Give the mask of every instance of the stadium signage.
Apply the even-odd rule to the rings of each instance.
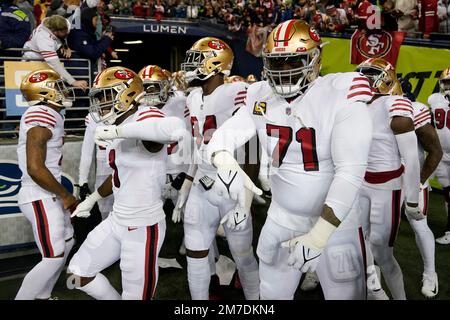
[[[143,32],[158,33],[181,34],[187,34],[188,28],[186,27],[172,25],[154,24],[144,24],[143,27]]]

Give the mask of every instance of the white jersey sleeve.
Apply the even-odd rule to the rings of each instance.
[[[431,124],[431,114],[429,108],[425,105],[419,102],[413,102],[412,104],[414,112],[414,122],[415,130],[419,129],[421,127],[426,125],[427,124]]]
[[[88,178],[91,165],[94,153],[95,147],[95,141],[94,136],[95,132],[96,124],[93,120],[89,114],[85,118],[86,129],[82,145],[79,169],[79,185],[81,186],[88,182]]]
[[[30,129],[35,126],[44,127],[48,129],[52,132],[52,136],[55,132],[55,129],[57,120],[55,116],[49,112],[49,107],[42,107],[40,108],[29,109],[25,114],[24,123],[25,125],[23,129],[27,132]]]
[[[342,108],[336,116],[331,137],[331,154],[335,169],[335,173],[325,201],[328,206],[332,208],[335,215],[342,222],[350,211],[361,187],[366,169],[372,136],[372,121],[368,111],[367,106],[363,101],[371,100],[371,96],[367,90],[367,94],[356,95],[349,98],[351,93],[347,95],[347,105]],[[353,79],[349,87],[351,88],[356,85]],[[357,82],[365,82],[362,77]]]
[[[400,97],[392,97],[392,101],[390,101],[389,112],[390,119],[396,116],[406,117],[410,118],[414,121],[414,114],[413,107],[411,102],[408,98],[398,96]]]
[[[355,73],[351,73],[346,76],[351,78],[351,82],[348,88],[347,99],[349,103],[361,101],[360,102],[368,103],[373,97],[373,93],[370,84],[368,80],[364,75]]]

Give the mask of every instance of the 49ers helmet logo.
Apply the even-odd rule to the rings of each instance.
[[[126,80],[130,79],[134,77],[133,73],[129,70],[125,69],[120,69],[122,70],[117,70],[114,74],[115,77],[122,80]]]
[[[29,82],[34,83],[42,82],[48,78],[48,75],[45,73],[40,72],[35,74],[34,74],[29,78]]]
[[[390,50],[392,46],[392,36],[388,32],[382,31],[380,33],[367,35],[362,33],[357,40],[357,49],[364,57],[369,58],[381,58],[387,55]]]
[[[222,50],[226,48],[226,44],[221,41],[217,40],[211,40],[208,44],[209,47],[215,50]]]
[[[316,41],[314,42],[319,42],[320,40],[321,39],[319,34],[316,29],[311,27],[309,30],[309,34],[312,40]]]

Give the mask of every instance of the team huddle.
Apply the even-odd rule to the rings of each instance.
[[[367,59],[352,72],[320,75],[323,43],[318,33],[304,21],[295,19],[281,23],[270,34],[263,51],[263,81],[229,81],[234,54],[223,40],[209,37],[200,39],[188,50],[180,71],[173,74],[155,65],[145,66],[138,74],[125,67],[109,67],[97,75],[89,92],[90,103],[80,164],[79,186],[87,185],[91,158],[95,150],[97,161],[95,191],[80,202],[61,185],[61,167],[64,126],[63,108],[70,107],[76,96],[58,74],[50,69],[33,71],[22,80],[21,91],[30,105],[21,120],[18,150],[19,164],[23,173],[19,201],[20,209],[31,223],[42,259],[25,277],[16,299],[49,299],[74,243],[71,217],[87,218],[97,203],[104,220],[92,230],[69,262],[67,271],[75,287],[96,299],[153,299],[158,280],[158,257],[167,232],[163,202],[169,198],[174,204],[172,221],[183,223],[188,285],[192,300],[207,300],[217,257],[216,234],[222,228],[235,263],[246,299],[293,299],[303,273],[320,281],[325,299],[388,299],[381,285],[381,272],[393,299],[406,299],[402,271],[393,254],[402,208],[416,235],[416,241],[424,263],[422,293],[430,298],[438,294],[438,280],[434,263],[434,237],[427,224],[428,180],[435,173],[444,187],[450,186],[450,172],[442,159],[441,134],[432,124],[432,114],[427,106],[407,99],[392,65],[382,59]],[[255,254],[252,245],[254,235],[251,210],[252,201],[262,193],[271,189],[271,201]],[[448,67],[439,80],[441,90],[429,98],[431,110],[448,108],[450,101],[450,71]],[[248,152],[246,145],[257,137],[259,174],[236,155]],[[120,260],[122,293],[118,293],[101,271]],[[255,185],[258,175],[262,190]]]

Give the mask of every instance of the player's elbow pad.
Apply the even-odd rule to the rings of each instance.
[[[405,133],[395,135],[400,154],[405,164],[404,185],[406,197],[406,201],[412,203],[418,203],[419,199],[420,181],[420,166],[418,152],[418,146],[417,139],[416,135],[414,131],[410,131]]]
[[[122,138],[133,138],[146,141],[151,141],[165,144],[175,142],[181,140],[186,134],[186,130],[184,122],[180,119],[175,117],[165,117],[167,118],[149,119],[145,121],[130,123],[122,126],[118,126],[118,136]]]

